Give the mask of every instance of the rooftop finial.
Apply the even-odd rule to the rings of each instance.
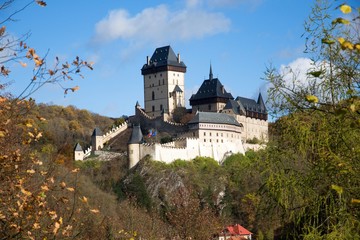
[[[212,80],[213,79],[212,66],[210,62],[210,67],[209,80]]]

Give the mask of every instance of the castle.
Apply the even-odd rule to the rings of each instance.
[[[132,126],[132,133],[128,145],[129,168],[133,168],[145,155],[150,155],[152,159],[169,163],[177,159],[190,160],[198,156],[212,157],[220,163],[229,155],[236,153],[244,153],[248,147],[245,142],[254,139],[266,141],[268,137],[268,130],[267,111],[261,93],[256,100],[240,97],[234,98],[224,87],[218,78],[213,78],[212,66],[210,66],[209,78],[204,80],[197,93],[192,95],[189,101],[192,109],[185,109],[188,114],[192,113],[192,119],[185,124],[174,123],[173,118],[176,109],[185,107],[185,81],[186,65],[180,58],[180,54],[176,55],[170,46],[165,46],[156,49],[151,58],[147,57],[146,61],[141,70],[144,86],[144,110],[137,102],[135,106],[135,115],[129,118],[129,126]],[[148,144],[144,140],[143,132],[150,129],[155,129],[159,132],[167,132],[177,137],[174,141],[163,144],[157,143]],[[120,132],[125,130],[128,126],[122,125],[120,130],[102,136],[96,128],[92,137],[92,151],[101,149],[106,141]],[[75,159],[81,160],[81,146],[77,145],[75,149]]]

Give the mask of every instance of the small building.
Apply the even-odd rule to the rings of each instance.
[[[75,161],[79,160],[83,160],[84,158],[84,153],[83,149],[79,143],[77,143],[74,148],[74,159]]]
[[[232,240],[239,239],[244,240],[242,239],[251,240],[252,238],[252,234],[250,231],[246,229],[242,226],[238,224],[234,224],[236,225],[231,225],[226,227],[218,236],[216,239],[221,240]]]

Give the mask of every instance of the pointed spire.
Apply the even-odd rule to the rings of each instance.
[[[213,79],[212,66],[210,62],[210,69],[209,76],[209,80],[212,80]]]
[[[143,143],[144,141],[140,126],[141,125],[134,125],[133,128],[130,139],[129,138],[128,144],[136,144]]]
[[[266,110],[265,104],[262,97],[261,92],[259,92],[258,101],[257,99],[257,104],[260,106],[261,110],[267,111]]]

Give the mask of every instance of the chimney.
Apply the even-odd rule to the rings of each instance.
[[[148,66],[150,62],[149,57],[148,55],[146,59],[147,64]]]
[[[179,64],[181,61],[180,57],[180,53],[177,54],[178,62]]]

